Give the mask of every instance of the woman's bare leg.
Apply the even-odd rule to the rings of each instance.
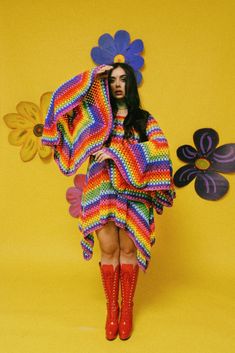
[[[120,228],[119,230],[119,234],[120,254],[120,263],[131,264],[136,265],[137,263],[136,252],[136,248],[134,243],[127,234],[127,232],[123,229]]]
[[[96,231],[97,236],[99,241],[101,252],[101,264],[112,264],[115,268],[119,263],[120,250],[119,247],[119,237],[118,228],[115,224],[115,223],[111,221],[107,223],[101,228]]]

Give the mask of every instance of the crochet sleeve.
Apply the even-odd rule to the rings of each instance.
[[[68,175],[74,174],[79,167],[89,156],[100,148],[109,135],[111,127],[112,115],[109,99],[108,82],[104,79],[97,79],[96,74],[102,65],[93,69],[80,74],[66,82],[55,91],[52,97],[46,118],[44,128],[42,139],[42,144],[54,147],[54,158],[60,169],[63,174]],[[72,116],[67,113],[72,112]]]
[[[127,140],[123,140],[123,144],[116,144],[105,148],[105,152],[109,155],[112,160],[110,164],[110,175],[113,186],[120,192],[130,187],[133,188],[146,191],[163,190],[168,190],[172,188],[172,166],[169,153],[168,143],[163,133],[156,120],[151,116],[149,116],[146,129],[148,141],[134,144],[129,143]]]

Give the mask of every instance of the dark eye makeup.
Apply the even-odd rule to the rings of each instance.
[[[120,78],[122,81],[126,82],[127,78],[127,75],[121,75]],[[112,75],[109,79],[110,84],[111,83],[114,83],[116,79],[116,77],[112,77]]]

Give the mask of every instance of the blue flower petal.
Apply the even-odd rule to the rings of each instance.
[[[231,144],[226,144],[219,147],[215,150],[211,159],[212,165],[212,169],[217,170],[215,171],[227,173],[235,172],[235,144],[229,143]]]
[[[141,72],[137,71],[135,71],[136,81],[137,81],[137,85],[141,85],[140,84],[142,80],[142,76]]]
[[[179,159],[185,162],[189,163],[193,163],[196,159],[198,154],[197,150],[193,147],[189,145],[181,145],[177,150],[177,155]]]
[[[229,184],[227,180],[221,175],[215,172],[208,172],[204,173],[200,173],[197,177],[195,183],[195,189],[198,195],[203,198],[207,200],[211,200],[214,201],[219,199],[224,196],[227,192],[229,188]]]
[[[136,40],[132,42],[127,50],[129,55],[132,55],[141,53],[144,49],[143,41],[139,39]]]
[[[200,172],[193,166],[195,165],[188,164],[178,169],[176,173],[174,175],[174,182],[177,187],[181,187],[185,186],[191,182]]]
[[[93,47],[91,51],[91,56],[95,63],[98,64],[109,64],[113,62],[113,56],[108,53],[108,52],[103,50],[98,47]]]
[[[135,55],[133,56],[129,56],[131,57],[126,56],[126,62],[131,66],[132,66],[135,71],[139,70],[143,65],[144,64],[144,60],[141,56]]]
[[[99,39],[98,43],[101,49],[102,49],[109,54],[113,56],[115,56],[117,54],[115,44],[113,39],[111,35],[107,33],[103,35],[102,35]]]
[[[120,30],[115,33],[114,39],[110,34],[106,33],[100,36],[98,43],[99,47],[92,48],[91,52],[91,56],[95,63],[100,64],[111,64],[114,60],[116,55],[120,54],[125,57],[125,62],[129,64],[134,69],[136,77],[137,83],[138,85],[142,80],[142,74],[138,71],[144,64],[144,59],[139,55],[143,50],[144,46],[142,40],[138,39],[130,43],[130,36],[128,32],[124,30]]]
[[[196,131],[193,136],[194,142],[196,147],[202,156],[208,157],[209,156],[213,153],[215,149],[219,142],[219,138],[218,133],[214,130],[210,128],[203,128]]]
[[[114,40],[117,53],[115,54],[123,54],[123,50],[124,51],[129,47],[130,41],[130,36],[128,32],[123,30],[118,30],[120,31],[117,31],[114,37]]]

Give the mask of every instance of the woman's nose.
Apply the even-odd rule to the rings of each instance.
[[[120,80],[116,80],[116,87],[119,87],[120,85]]]

